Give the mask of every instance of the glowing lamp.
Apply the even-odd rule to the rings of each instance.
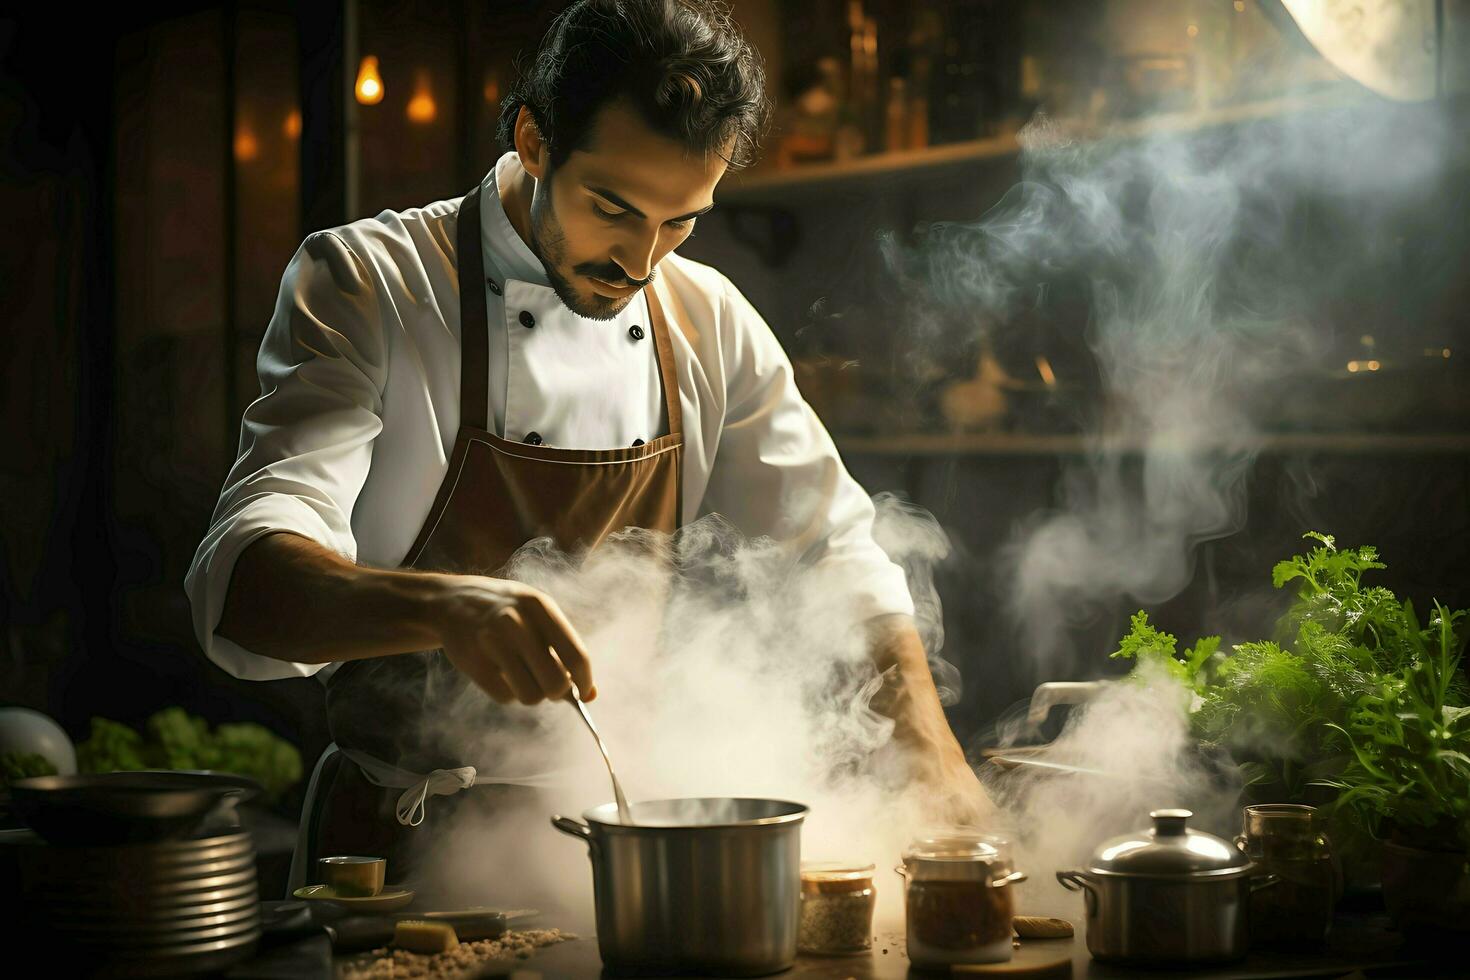
[[[376,105],[382,101],[384,94],[384,85],[378,69],[378,59],[374,56],[365,56],[361,62],[355,85],[355,93],[358,103],[365,105]]]
[[[415,93],[409,102],[407,108],[407,115],[410,121],[419,124],[427,124],[433,122],[437,114],[437,107],[430,91],[430,87],[426,73],[421,72],[418,77]]]

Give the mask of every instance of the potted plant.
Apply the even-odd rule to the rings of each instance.
[[[1345,725],[1337,726],[1347,740],[1353,758],[1340,776],[1321,782],[1338,790],[1337,808],[1354,811],[1384,841],[1382,874],[1385,904],[1402,930],[1470,933],[1470,707],[1466,707],[1466,683],[1460,671],[1466,636],[1458,627],[1465,614],[1437,604],[1427,629],[1421,629],[1406,603],[1399,641],[1415,653],[1406,666],[1381,676],[1374,690],[1358,697]]]

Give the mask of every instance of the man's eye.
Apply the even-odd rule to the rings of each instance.
[[[669,225],[677,230],[682,230],[690,228],[695,224],[695,218],[684,219],[684,220],[667,222]]]
[[[594,211],[600,216],[605,218],[612,219],[620,217],[627,213],[622,211],[608,211],[594,202]]]

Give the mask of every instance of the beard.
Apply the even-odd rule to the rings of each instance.
[[[613,320],[638,296],[637,291],[622,299],[605,297],[589,290],[579,290],[562,270],[566,265],[566,240],[564,231],[555,214],[551,189],[551,173],[546,179],[536,181],[530,209],[531,248],[541,262],[551,286],[563,304],[578,316],[595,320]],[[611,282],[627,281],[627,276],[613,264],[581,263],[570,270]],[[651,284],[657,273],[653,269],[644,285]]]

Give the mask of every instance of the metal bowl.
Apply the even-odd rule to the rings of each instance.
[[[11,787],[12,802],[24,821],[44,839],[52,844],[99,845],[174,840],[192,836],[214,815],[236,823],[234,806],[259,794],[260,786],[246,777],[225,773],[161,770],[38,777],[15,781]]]

